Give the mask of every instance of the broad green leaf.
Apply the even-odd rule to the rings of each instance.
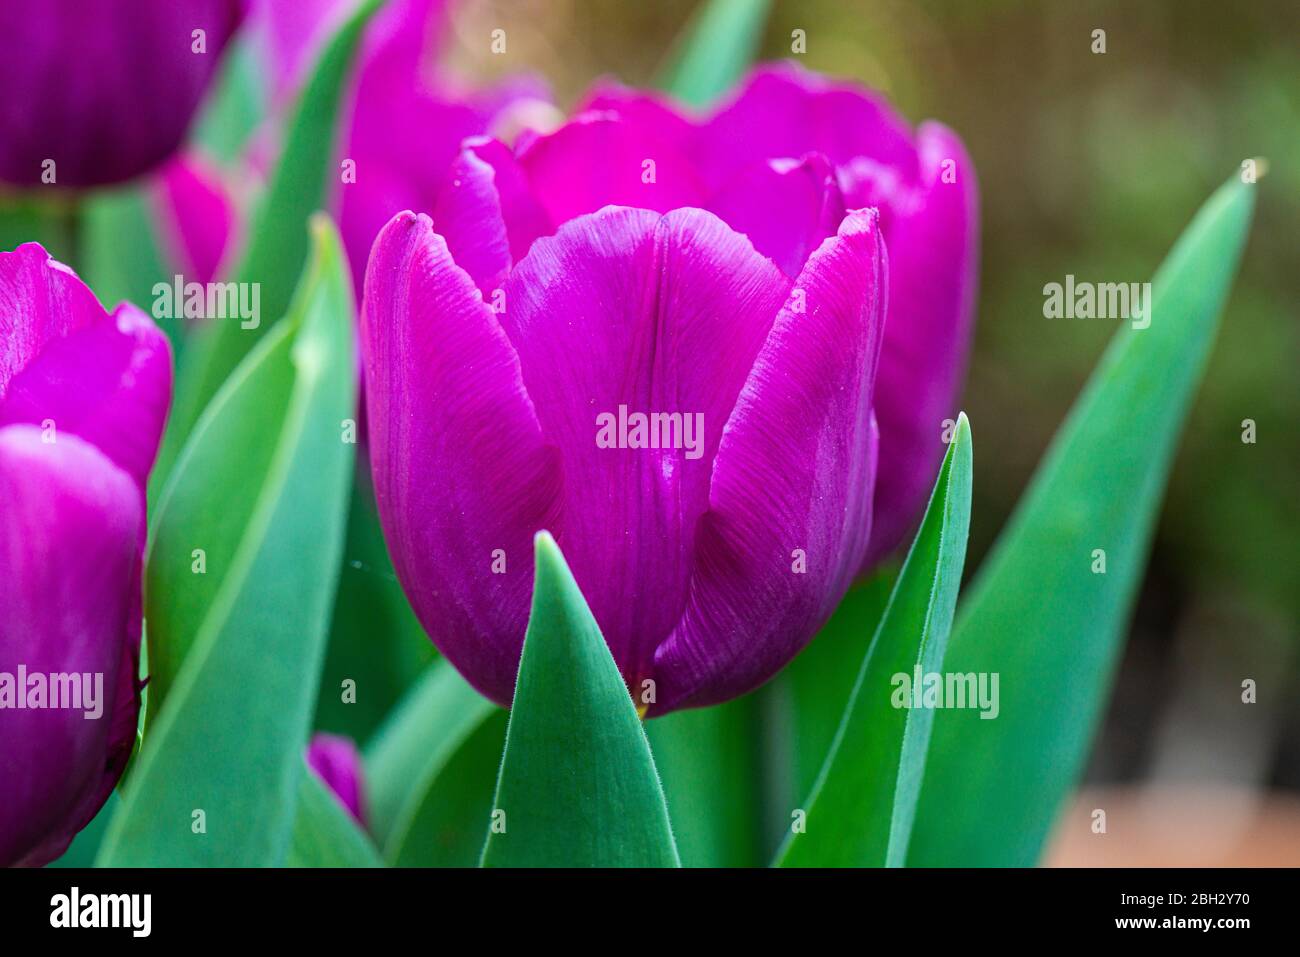
[[[475,867],[482,856],[485,829],[490,821],[496,784],[506,733],[508,714],[495,707],[448,757],[441,771],[430,783],[400,842],[395,841],[386,850],[391,867]]]
[[[194,336],[179,368],[173,409],[154,475],[154,489],[164,482],[199,415],[242,359],[287,310],[295,278],[301,273],[308,251],[302,227],[312,213],[325,207],[335,168],[335,146],[344,94],[344,83],[363,30],[383,0],[365,0],[338,28],[325,45],[301,93],[288,128],[279,160],[266,192],[252,218],[248,233],[252,238],[236,272],[236,281],[260,285],[259,325],[245,329],[240,322],[214,321]]]
[[[558,548],[548,532],[537,534],[534,592],[493,811],[482,860],[484,866],[548,867],[679,866],[661,784],[633,701],[595,621]]]
[[[201,108],[192,137],[206,154],[224,165],[232,164],[240,158],[250,138],[265,117],[267,109],[267,86],[261,70],[261,59],[256,45],[260,38],[252,31],[244,31],[236,36],[224,57],[208,97]]]
[[[842,720],[862,663],[864,644],[875,633],[886,608],[897,574],[896,566],[883,568],[861,583],[855,584],[811,643],[777,677],[764,692],[769,700],[769,710],[786,725],[783,736],[789,739],[781,743],[783,776],[794,790],[782,799],[783,830],[789,825],[789,812],[811,792]]]
[[[436,656],[436,651],[417,620],[396,577],[378,519],[368,461],[359,454],[349,513],[345,546],[314,726],[361,741],[369,739],[383,722],[389,710],[419,678]],[[344,700],[344,682],[356,693]]]
[[[660,772],[676,842],[684,867],[755,867],[763,862],[760,815],[761,773],[758,744],[755,739],[757,702],[751,695],[715,707],[680,711],[649,721],[644,725],[656,766]]]
[[[505,714],[465,682],[446,659],[439,659],[430,666],[421,680],[411,688],[367,747],[365,759],[371,826],[389,864],[410,863],[410,857],[428,855],[430,865],[436,860],[438,848],[419,845],[423,838],[436,838],[427,817],[444,811],[445,794],[433,794],[459,751],[496,714]],[[486,805],[472,823],[472,851],[466,864],[475,865],[487,824],[503,735],[499,730],[494,751],[489,754],[489,769],[480,789],[486,791]],[[468,783],[461,778],[453,784]]]
[[[263,341],[222,390],[199,424],[158,507],[145,588],[154,716],[99,859],[109,865],[275,865],[283,863],[289,845],[341,552],[354,446],[341,441],[340,421],[354,413],[353,296],[337,233],[322,216],[313,223],[315,253],[287,320]],[[205,549],[203,573],[196,575],[194,549]],[[206,832],[196,834],[196,812],[202,811]]]
[[[286,863],[290,867],[326,867],[371,868],[384,866],[370,840],[361,830],[346,809],[321,780],[308,769],[304,769],[300,779],[297,805]]]
[[[693,14],[677,43],[669,63],[660,80],[660,87],[685,103],[699,107],[706,106],[733,86],[741,77],[757,55],[772,0],[704,0]]]
[[[1080,774],[1105,702],[1147,555],[1177,440],[1212,346],[1220,314],[1244,247],[1254,201],[1254,187],[1234,178],[1216,192],[1191,222],[1155,276],[1149,327],[1140,329],[1127,322],[1117,333],[1051,445],[1021,501],[964,598],[944,667],[948,672],[998,673],[1001,711],[995,720],[982,720],[976,711],[945,711],[938,717],[909,857],[916,865],[1025,866],[1034,864],[1060,807]],[[1105,552],[1105,573],[1093,573],[1097,549]]]
[[[912,708],[906,691],[924,686],[924,676],[937,672],[943,660],[961,579],[969,527],[972,478],[972,448],[968,421],[962,412],[941,468],[925,515],[894,586],[886,611],[867,649],[834,742],[805,806],[803,829],[791,831],[776,859],[781,866],[899,866],[903,864],[915,813],[935,711],[929,707]]]
[[[154,297],[153,288],[160,281],[169,282],[175,270],[169,267],[161,250],[155,226],[157,219],[147,187],[136,186],[92,195],[83,208],[82,277],[92,288],[101,302],[110,307],[121,301],[130,301],[148,313]],[[153,317],[167,335],[177,353],[182,342],[179,320],[167,317]]]

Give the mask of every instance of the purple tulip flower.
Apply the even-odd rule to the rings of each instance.
[[[167,340],[142,312],[125,302],[109,315],[75,274],[34,243],[0,255],[0,545],[0,865],[41,865],[61,855],[75,834],[95,816],[122,773],[134,743],[140,702],[138,674],[142,618],[141,577],[146,526],[144,490],[171,400],[171,360]]]
[[[178,148],[219,61],[223,49],[243,17],[247,0],[42,0],[38,3],[7,3],[0,6],[0,134],[0,180],[21,187],[50,183],[70,187],[98,186],[134,178],[159,164]]]
[[[732,102],[707,119],[688,118],[653,96],[606,86],[571,121],[550,134],[525,134],[515,149],[481,138],[467,140],[428,216],[406,213],[391,221],[375,242],[364,284],[363,347],[377,501],[399,577],[431,638],[477,689],[504,705],[512,695],[532,586],[531,536],[546,527],[558,540],[630,689],[651,715],[724,701],[760,685],[802,648],[832,611],[854,576],[896,545],[916,519],[943,452],[942,419],[952,410],[969,334],[976,256],[975,174],[957,137],[930,123],[914,134],[875,96],[783,65],[757,70]],[[671,447],[653,441],[673,429],[677,412],[681,423]]]
[[[366,823],[366,808],[363,767],[361,757],[353,741],[345,737],[324,733],[318,733],[313,736],[306,754],[306,760],[309,767],[329,788],[357,822],[364,827]]]

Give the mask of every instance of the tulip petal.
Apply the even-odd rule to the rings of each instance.
[[[831,164],[821,154],[811,154],[800,161],[780,159],[762,162],[743,172],[709,200],[707,208],[721,217],[734,229],[748,236],[757,251],[771,259],[788,277],[797,277],[809,255],[827,238],[834,235],[845,213],[844,201]]]
[[[614,81],[603,79],[595,84],[581,105],[575,112],[600,111],[617,114],[624,120],[647,131],[656,141],[670,145],[680,154],[689,155],[693,149],[698,132],[696,124],[685,117],[671,100],[656,94],[627,87]]]
[[[453,163],[434,210],[434,222],[439,234],[444,237],[456,263],[475,280],[486,300],[490,300],[493,291],[502,287],[512,264],[526,254],[533,240],[552,231],[549,218],[531,194],[528,184],[509,149],[497,141],[481,137],[466,140],[463,150]]]
[[[11,379],[40,353],[50,341],[92,324],[103,317],[104,311],[95,296],[70,268],[54,260],[38,243],[25,243],[12,252],[0,252],[0,302],[7,304],[0,312],[0,400],[6,395]]]
[[[728,417],[788,291],[791,282],[716,216],[699,209],[675,210],[664,217],[646,210],[611,207],[563,224],[554,237],[540,239],[510,276],[502,325],[518,351],[525,383],[546,440],[561,451],[564,475],[562,524],[552,528],[630,688],[651,677],[654,646],[669,634],[685,608],[697,518],[706,508],[714,456]],[[620,406],[630,415],[679,415],[672,433],[650,448],[648,425],[639,448],[632,418],[624,436],[602,431],[620,417]]]
[[[881,431],[881,468],[876,491],[875,522],[867,565],[873,564],[905,541],[921,515],[945,449],[945,420],[954,420],[972,330],[977,279],[978,243],[977,187],[974,166],[957,135],[937,123],[926,123],[919,129],[920,186],[881,206],[889,211],[885,231],[889,252],[889,308],[880,365],[876,407]],[[951,159],[954,182],[944,182],[945,163]]]
[[[709,170],[713,187],[723,185],[737,169],[768,158],[799,157],[811,152],[821,152],[837,165],[864,156],[899,169],[907,179],[915,174],[917,162],[910,129],[883,98],[858,85],[832,82],[788,62],[755,69],[737,96],[709,120],[701,131],[698,159],[703,169]]]
[[[171,361],[168,340],[155,324],[134,306],[124,303],[112,314],[52,342],[12,380],[0,406],[0,426],[23,422],[47,428],[56,441],[66,434],[76,435],[96,446],[144,487],[158,448],[171,396]]]
[[[556,224],[610,205],[626,206],[664,212],[681,207],[701,206],[706,194],[688,157],[681,152],[677,144],[657,138],[655,130],[625,119],[614,112],[590,112],[578,115],[553,133],[533,138],[519,149],[519,162],[526,172],[533,192]]]
[[[195,155],[178,157],[166,165],[158,177],[158,187],[155,199],[170,254],[169,262],[179,268],[189,280],[207,283],[216,279],[232,243],[237,219],[235,204],[218,171]]]
[[[88,719],[86,710],[0,708],[0,864],[41,865],[58,856],[103,804],[126,764],[134,742],[139,703],[136,681],[139,646],[140,542],[144,533],[143,498],[134,480],[91,445],[69,435],[47,444],[36,427],[17,425],[0,428],[0,613],[0,673],[16,676],[20,664],[29,674],[72,673],[100,674],[102,716]]]
[[[708,509],[699,522],[688,606],[679,625],[654,655],[659,697],[653,713],[716,703],[755,688],[791,659],[828,616],[860,566],[868,542],[875,457],[875,431],[870,404],[886,303],[886,260],[874,210],[850,212],[834,237],[813,254],[794,286],[804,297],[791,299],[776,320],[728,422],[714,463]]]
[[[363,330],[367,406],[376,499],[395,568],[417,614],[436,644],[479,691],[503,704],[511,700],[532,588],[532,535],[538,528],[554,526],[560,479],[558,460],[543,442],[537,416],[522,381],[517,354],[469,276],[455,263],[427,217],[403,212],[380,232],[367,270]]]
[[[306,760],[308,765],[329,788],[357,822],[365,827],[366,807],[363,770],[361,757],[354,742],[350,738],[324,733],[318,733],[313,736],[307,751]]]

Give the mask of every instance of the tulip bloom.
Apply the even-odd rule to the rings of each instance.
[[[0,107],[0,180],[22,187],[46,183],[74,187],[98,186],[134,178],[161,163],[177,149],[217,66],[223,49],[244,15],[246,0],[45,0],[33,4],[7,3],[0,6]]]
[[[366,275],[363,344],[377,501],[399,577],[432,639],[479,690],[503,704],[511,698],[531,592],[531,536],[540,527],[554,532],[632,693],[655,714],[723,701],[760,685],[799,651],[834,608],[853,576],[894,547],[916,520],[942,454],[943,413],[951,413],[968,339],[975,267],[975,173],[957,137],[934,123],[913,134],[882,101],[863,91],[779,65],[756,71],[733,100],[708,119],[690,119],[659,98],[614,87],[599,89],[574,119],[549,135],[526,134],[514,150],[485,138],[467,140],[428,218],[407,213],[392,221],[376,241]],[[662,428],[702,423],[700,447],[663,447]]]
[[[361,757],[353,741],[345,737],[324,733],[318,733],[313,736],[306,754],[306,760],[309,767],[334,794],[356,821],[364,827],[366,818],[363,769]]]
[[[142,312],[127,303],[107,314],[87,287],[67,267],[50,259],[37,243],[0,255],[0,536],[0,865],[42,865],[63,853],[73,836],[93,818],[119,779],[134,744],[140,701],[141,577],[145,529],[145,487],[170,402],[171,368],[168,341]]]
[[[508,246],[505,223],[484,217],[448,217],[447,228],[461,231],[454,245],[424,215],[400,214],[378,236],[367,273],[363,325],[368,410],[377,503],[399,577],[429,635],[477,689],[504,705],[512,696],[532,588],[532,535],[542,527],[554,532],[628,685],[652,714],[723,701],[761,684],[797,652],[832,611],[862,562],[868,540],[875,459],[872,387],[883,320],[885,259],[875,212],[849,213],[792,281],[714,214],[693,208],[665,214],[617,206],[577,217],[536,243],[504,276],[489,271],[478,247]],[[654,423],[655,439],[643,428],[609,430],[609,416],[628,418],[627,409]],[[698,454],[685,440],[685,417],[699,417]],[[474,281],[485,274],[502,285],[485,299]]]

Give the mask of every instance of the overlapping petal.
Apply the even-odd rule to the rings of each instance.
[[[516,352],[468,274],[457,266],[427,217],[403,212],[379,234],[367,271],[363,324],[367,408],[376,499],[395,569],[418,616],[438,646],[478,690],[500,702],[510,700],[531,592],[533,531],[554,525],[561,478],[556,454],[544,444],[535,410],[524,387]]]
[[[95,815],[121,774],[133,745],[139,703],[136,682],[139,642],[140,545],[144,533],[143,498],[134,479],[88,443],[68,434],[51,443],[37,426],[11,425],[0,428],[0,499],[4,504],[0,530],[0,672],[16,676],[21,665],[29,674],[71,673],[97,675],[102,694],[99,718],[86,718],[86,710],[0,708],[0,864],[43,864],[62,853],[74,834]]]
[[[832,165],[820,154],[810,154],[801,160],[783,159],[765,160],[742,172],[709,199],[708,207],[736,230],[748,236],[757,251],[771,259],[787,276],[797,276],[810,255],[827,238],[834,235],[845,214],[845,204]]]
[[[866,568],[904,543],[924,507],[945,449],[945,422],[954,421],[973,326],[978,260],[978,204],[975,168],[958,136],[938,123],[923,124],[918,134],[919,172],[915,188],[895,190],[881,208],[888,217],[887,236],[890,265],[889,306],[877,393],[877,410],[881,433],[881,465],[876,496],[876,521]]]
[[[792,658],[831,612],[860,566],[869,539],[877,441],[871,406],[888,289],[884,247],[873,211],[856,211],[847,216],[836,235],[815,252],[795,283],[795,293],[776,319],[726,427],[714,466],[707,510],[698,523],[688,605],[679,625],[655,653],[654,666],[660,683],[656,712],[720,702],[756,687]]]
[[[630,687],[653,676],[653,650],[683,614],[697,521],[706,506],[713,461],[723,427],[789,287],[789,281],[740,236],[711,214],[687,208],[661,216],[647,210],[611,208],[565,223],[554,238],[540,240],[509,278],[503,326],[519,353],[524,383],[537,411],[545,440],[560,451],[564,477],[561,522],[553,531]],[[657,448],[603,447],[597,442],[601,415],[620,418],[620,407],[629,414],[670,416]]]
[[[11,320],[17,327],[5,350],[7,360],[19,368],[0,387],[0,425],[27,423],[40,426],[55,442],[60,434],[76,434],[94,445],[143,485],[154,460],[172,394],[170,348],[162,332],[136,307],[123,303],[110,317],[76,276],[31,243],[10,254],[0,254],[0,276],[9,279],[0,296],[18,304]]]
[[[498,141],[475,136],[466,141],[461,153],[453,163],[434,209],[434,221],[439,234],[444,237],[455,260],[474,280],[487,300],[502,285],[513,263],[524,256],[535,239],[552,231],[549,217],[534,197],[512,153]]]
[[[862,156],[893,168],[909,179],[915,175],[918,160],[909,127],[883,98],[858,85],[832,81],[790,63],[776,63],[753,70],[736,96],[703,125],[695,157],[700,168],[708,173],[712,185],[719,186],[738,169],[768,158],[798,157],[810,152],[820,152],[837,166]]]
[[[579,115],[552,133],[528,139],[519,149],[519,163],[525,169],[534,194],[556,224],[610,205],[623,205],[663,212],[682,207],[703,205],[707,193],[690,158],[671,141],[658,138],[655,128],[641,126],[613,112],[594,111]]]

